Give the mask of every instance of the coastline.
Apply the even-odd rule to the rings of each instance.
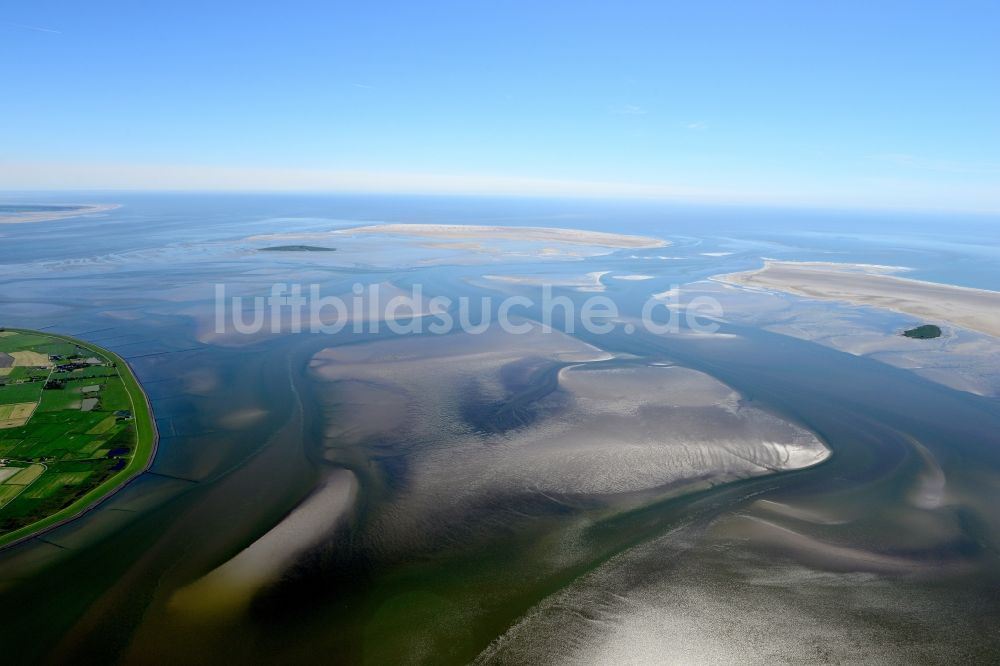
[[[45,518],[0,537],[0,551],[7,549],[52,531],[88,514],[119,493],[133,481],[151,468],[158,448],[159,435],[149,398],[136,377],[132,368],[124,358],[111,351],[69,336],[51,333],[45,335],[73,343],[105,356],[115,363],[132,404],[136,427],[136,452],[124,469],[87,493],[72,504]],[[145,408],[140,414],[136,404],[137,395],[141,397]],[[7,328],[7,330],[28,333],[36,332],[30,329]]]

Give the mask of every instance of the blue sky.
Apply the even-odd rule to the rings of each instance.
[[[452,2],[34,2],[0,7],[0,189],[65,188],[337,189],[594,195],[839,206],[1000,210],[1000,2]]]

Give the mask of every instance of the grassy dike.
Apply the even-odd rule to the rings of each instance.
[[[131,481],[149,469],[154,459],[159,437],[149,400],[127,362],[119,355],[90,343],[68,336],[26,329],[7,328],[7,330],[19,333],[42,335],[77,345],[113,362],[129,397],[135,430],[135,445],[133,454],[128,463],[122,470],[110,477],[66,507],[40,520],[0,536],[0,548],[5,548],[37,536],[76,519],[93,509],[116,493]]]

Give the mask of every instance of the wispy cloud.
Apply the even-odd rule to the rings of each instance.
[[[648,114],[648,110],[642,106],[627,104],[615,108],[614,112],[621,115],[644,115]]]
[[[356,88],[368,90],[372,90],[375,89],[375,86],[356,82],[353,82],[351,85]]]
[[[700,120],[696,121],[690,122],[685,125],[686,129],[691,130],[703,130],[708,129],[708,123]]]
[[[906,168],[961,174],[1000,174],[1000,163],[965,161],[923,157],[904,153],[882,153],[865,156],[867,159]]]
[[[0,24],[22,29],[52,34],[62,34],[62,32],[58,30],[37,26],[23,24],[5,21],[1,21]]]

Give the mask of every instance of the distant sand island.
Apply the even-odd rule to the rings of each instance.
[[[379,234],[412,236],[443,239],[532,241],[553,242],[633,249],[663,247],[670,244],[666,241],[649,237],[562,228],[532,227],[513,227],[466,225],[428,224],[381,224],[343,230],[339,233],[352,234]]]
[[[336,251],[336,248],[319,246],[305,245],[283,245],[279,246],[274,246],[259,248],[258,251],[267,252],[331,252]]]
[[[51,221],[112,210],[120,207],[120,204],[0,204],[0,224],[13,224]]]
[[[852,304],[882,308],[932,321],[944,322],[1000,338],[1000,292],[909,279],[888,275],[903,268],[860,264],[842,264],[819,262],[787,262],[766,260],[763,268],[757,270],[718,276],[713,279],[738,286],[780,291],[810,298],[848,302]]]
[[[297,240],[314,239],[361,235],[392,235],[450,241],[480,241],[549,242],[623,249],[638,249],[664,247],[670,245],[668,241],[649,237],[563,228],[533,227],[514,227],[442,224],[376,224],[316,233],[280,234],[253,237],[249,240],[273,239]]]

